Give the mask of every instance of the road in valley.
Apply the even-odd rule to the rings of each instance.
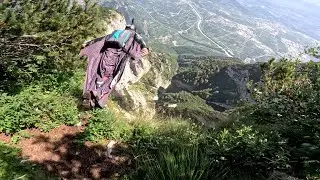
[[[235,55],[228,49],[226,49],[224,48],[215,41],[209,37],[202,31],[201,27],[202,21],[203,23],[203,18],[202,16],[190,1],[183,1],[185,2],[189,5],[198,17],[199,19],[197,25],[197,27],[200,33],[211,42],[213,43],[219,48],[229,57],[233,57]]]

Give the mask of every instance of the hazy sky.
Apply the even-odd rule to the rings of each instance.
[[[268,14],[270,11],[277,19],[277,20],[294,29],[304,33],[320,41],[320,0],[236,0],[244,6],[251,10],[251,6],[256,7],[253,10],[257,11],[263,14]]]
[[[320,6],[320,1],[318,0],[301,0],[303,4],[304,3],[308,3],[318,6]],[[300,0],[298,0],[298,1],[299,1]]]
[[[271,0],[272,3],[288,7],[295,9],[304,9],[306,10],[311,9],[313,10],[317,8],[320,8],[320,0]],[[265,1],[269,1],[267,0],[262,0]],[[318,10],[319,14],[320,16],[320,13]]]
[[[262,3],[271,3],[277,5],[294,8],[296,9],[307,8],[319,8],[320,6],[320,0],[238,0],[244,2],[253,3],[255,2],[259,4]]]

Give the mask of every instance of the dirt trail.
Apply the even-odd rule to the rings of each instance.
[[[121,147],[116,148],[118,151],[111,157],[106,157],[107,147],[107,143],[100,145],[94,144],[89,142],[85,142],[84,145],[80,145],[75,141],[77,136],[83,132],[85,127],[69,127],[64,125],[52,130],[47,134],[35,129],[27,130],[26,131],[32,138],[22,138],[16,146],[21,149],[21,156],[28,159],[31,162],[42,166],[51,172],[57,175],[63,179],[117,179],[118,176],[125,171],[130,164],[130,159],[121,153]],[[10,143],[10,137],[5,136],[4,134],[0,134],[0,142]]]
[[[11,142],[11,137],[7,136],[3,133],[0,133],[0,142],[7,143],[7,144]]]

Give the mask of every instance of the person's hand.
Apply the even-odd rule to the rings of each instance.
[[[141,56],[143,57],[149,54],[149,49],[147,48],[143,48],[141,51]]]
[[[87,46],[87,42],[84,42],[81,46],[81,48],[85,48]]]

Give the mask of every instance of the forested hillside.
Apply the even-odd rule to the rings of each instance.
[[[286,59],[273,59],[265,63],[248,65],[237,59],[220,57],[192,56],[174,56],[152,52],[146,61],[150,61],[150,70],[127,89],[139,90],[138,99],[144,96],[158,113],[151,120],[145,117],[146,106],[131,112],[135,103],[133,99],[119,99],[112,96],[106,108],[83,111],[81,105],[82,86],[85,75],[86,60],[77,56],[84,41],[102,35],[115,14],[114,10],[103,8],[90,1],[84,1],[81,5],[69,0],[42,0],[37,2],[30,0],[13,1],[7,0],[0,4],[0,133],[0,179],[148,179],[152,180],[175,179],[304,179],[320,179],[320,66],[317,62],[301,63],[299,57]],[[320,59],[320,48],[309,48],[305,53],[311,59]],[[158,87],[159,75],[172,79],[169,88]],[[175,74],[177,62],[180,67]]]
[[[194,56],[186,56],[180,55],[178,60],[179,64],[179,69],[176,75],[172,79],[171,86],[165,91],[168,93],[175,93],[185,91],[197,95],[216,110],[223,111],[230,109],[237,105],[238,102],[242,100],[247,101],[253,101],[248,91],[247,86],[251,81],[258,82],[261,76],[260,68],[260,64],[244,64],[239,59],[223,57],[218,57],[202,56],[198,57]]]

